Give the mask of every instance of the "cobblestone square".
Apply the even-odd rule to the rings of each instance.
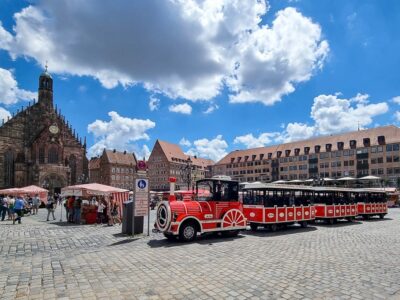
[[[121,226],[112,227],[91,225],[75,226],[59,222],[60,215],[52,222],[46,222],[45,210],[41,209],[38,216],[24,217],[22,225],[14,225],[9,221],[0,222],[0,299],[200,299],[400,299],[400,265],[398,261],[400,245],[400,209],[391,209],[385,220],[358,221],[354,223],[341,222],[334,226],[314,225],[305,229],[291,228],[274,233],[262,230],[255,233],[248,231],[235,238],[217,238],[210,236],[200,238],[195,242],[188,244],[167,241],[161,234],[132,238],[121,234]]]

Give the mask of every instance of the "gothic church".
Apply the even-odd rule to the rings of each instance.
[[[39,80],[38,101],[19,111],[10,119],[3,121],[0,126],[0,188],[20,187],[32,184],[47,188],[51,193],[60,191],[63,186],[86,182],[88,178],[88,161],[86,157],[86,139],[82,142],[65,118],[57,108],[53,106],[53,80],[46,67],[45,71],[41,74]]]

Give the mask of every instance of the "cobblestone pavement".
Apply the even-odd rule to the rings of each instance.
[[[400,299],[400,209],[392,209],[385,220],[350,223],[343,222],[334,226],[314,226],[304,229],[295,227],[273,233],[261,230],[256,233],[247,232],[236,238],[226,238],[204,237],[190,244],[166,241],[161,234],[153,234],[149,237],[132,238],[120,234],[121,226],[108,227],[89,225],[82,226],[66,225],[59,221],[45,222],[45,210],[41,210],[38,216],[24,217],[22,225],[13,225],[8,221],[0,222],[0,299],[81,299],[224,299]]]

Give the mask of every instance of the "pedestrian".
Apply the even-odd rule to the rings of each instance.
[[[0,211],[1,221],[4,221],[6,214],[8,210],[8,200],[4,195],[0,195]]]
[[[21,224],[21,220],[23,215],[23,211],[25,204],[25,203],[22,197],[21,196],[17,196],[15,202],[14,207],[14,211],[17,215],[17,219],[16,217],[13,221],[13,225],[18,219],[18,223]]]
[[[119,206],[117,201],[112,197],[111,198],[111,216],[113,220],[113,223],[119,223],[117,224],[121,225],[121,220],[119,216]]]
[[[97,218],[96,223],[98,224],[102,224],[103,222],[103,216],[104,210],[106,207],[104,204],[103,199],[100,199],[98,203],[97,212]]]
[[[37,215],[38,213],[38,209],[40,204],[40,200],[38,194],[37,194],[33,197],[32,202],[32,213]]]
[[[52,196],[49,196],[48,199],[46,206],[48,212],[47,216],[47,220],[45,221],[49,221],[50,214],[52,214],[53,218],[54,221],[55,219],[54,212],[56,207],[56,203]]]
[[[63,205],[66,212],[66,219],[68,222],[69,218],[69,213],[68,204],[67,206],[68,202],[68,198],[67,200],[64,196],[62,199],[62,201]]]
[[[15,202],[15,198],[11,196],[8,196],[8,220],[10,220],[14,221],[15,219],[15,213],[14,208]]]
[[[72,197],[69,197],[67,202],[68,212],[68,222],[73,223],[74,221],[74,208],[75,196],[70,196]]]
[[[74,220],[76,224],[80,224],[81,222],[81,207],[82,201],[80,197],[77,197],[74,202]]]

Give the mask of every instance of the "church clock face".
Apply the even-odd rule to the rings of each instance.
[[[59,128],[55,125],[51,125],[49,128],[50,133],[55,134],[57,134],[59,132]]]

